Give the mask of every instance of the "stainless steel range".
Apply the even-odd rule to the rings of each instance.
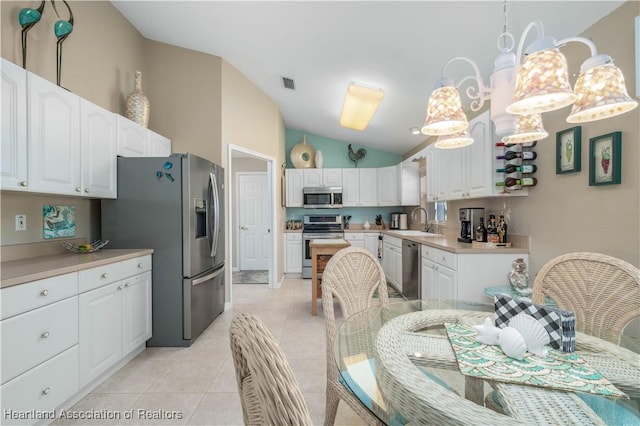
[[[311,250],[309,246],[310,241],[316,239],[327,239],[344,238],[342,215],[330,214],[322,214],[318,215],[304,215],[303,230],[303,253],[302,274],[303,278],[311,279],[311,268],[312,264],[311,255]]]

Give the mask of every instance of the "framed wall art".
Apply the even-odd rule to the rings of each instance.
[[[595,137],[590,139],[589,161],[590,165],[589,178],[589,186],[613,184],[621,184],[621,132],[618,131]]]
[[[581,126],[577,126],[556,133],[556,174],[572,173],[581,171]]]

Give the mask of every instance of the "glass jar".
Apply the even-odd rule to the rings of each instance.
[[[529,282],[529,276],[526,264],[523,258],[518,258],[513,261],[512,266],[513,270],[509,273],[508,278],[511,286],[514,291],[523,296],[530,296],[532,293],[532,288]]]

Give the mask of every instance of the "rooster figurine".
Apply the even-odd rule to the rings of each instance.
[[[357,163],[367,155],[367,151],[363,148],[358,149],[356,152],[353,151],[352,146],[350,143],[348,146],[348,155],[351,161],[354,162],[356,168],[357,167]]]

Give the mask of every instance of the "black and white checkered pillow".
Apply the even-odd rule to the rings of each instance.
[[[505,295],[499,295],[495,297],[496,327],[503,328],[507,326],[511,318],[519,313],[524,312],[539,321],[550,335],[550,343],[551,347],[566,352],[575,352],[575,313],[537,304],[523,300],[515,300],[509,296]]]

